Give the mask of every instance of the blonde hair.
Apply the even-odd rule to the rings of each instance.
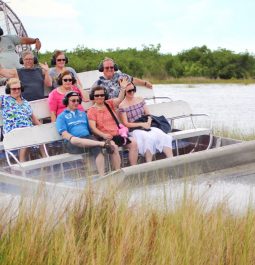
[[[10,88],[11,85],[16,84],[20,84],[21,86],[21,81],[17,78],[11,78],[7,81],[6,85]]]

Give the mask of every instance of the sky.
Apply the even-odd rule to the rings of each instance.
[[[8,0],[6,2],[20,18],[29,36],[41,38],[43,52],[58,49],[71,51],[79,45],[91,49],[101,50],[121,48],[136,48],[140,50],[145,46],[161,44],[160,52],[175,54],[196,46],[206,45],[209,49],[214,50],[221,48],[227,49],[237,53],[247,52],[255,54],[255,24],[253,20],[255,12],[255,0],[143,0],[109,0],[105,1],[91,0]]]

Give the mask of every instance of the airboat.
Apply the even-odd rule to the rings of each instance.
[[[193,113],[187,102],[180,100],[174,100],[167,98],[155,97],[153,90],[138,87],[138,94],[146,98],[151,113],[155,115],[164,115],[172,125],[172,129],[174,158],[166,158],[158,153],[152,162],[146,164],[141,157],[137,166],[129,166],[127,160],[127,150],[120,150],[122,161],[122,168],[117,171],[111,171],[109,159],[106,155],[106,176],[100,178],[96,175],[94,162],[89,153],[78,155],[67,154],[63,151],[61,139],[56,130],[54,124],[45,124],[31,128],[24,128],[6,135],[4,139],[0,144],[0,188],[9,193],[20,191],[25,187],[36,190],[42,182],[48,187],[60,187],[64,189],[82,189],[89,183],[103,187],[110,184],[121,186],[142,183],[154,183],[160,181],[165,181],[171,178],[177,178],[214,172],[232,168],[234,173],[236,167],[255,163],[255,141],[246,142],[213,135],[213,128],[209,115]],[[5,32],[22,36],[27,36],[26,31],[19,18],[6,3],[0,0],[0,23]],[[30,102],[35,114],[39,118],[45,118],[50,116],[47,99]],[[87,90],[99,76],[99,72],[95,70],[77,74]],[[17,159],[17,149],[27,146],[31,148],[31,161],[21,163]],[[37,146],[43,144],[48,157],[44,158],[37,157]],[[207,119],[206,125],[201,126],[197,119]],[[30,47],[19,46],[18,53]],[[85,109],[90,106],[86,104]]]

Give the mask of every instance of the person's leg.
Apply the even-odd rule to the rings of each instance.
[[[39,148],[41,155],[41,156],[45,158],[46,156],[47,158],[43,145],[40,145]]]
[[[27,148],[23,148],[19,150],[19,161],[21,162],[25,162],[26,160]]]
[[[129,151],[129,159],[130,165],[135,165],[137,164],[138,156],[138,148],[136,140],[134,138],[130,138],[131,142],[131,143],[127,145],[127,147]]]
[[[172,157],[173,157],[173,155],[172,148],[168,147],[164,146],[166,147],[163,147],[163,152],[166,156],[167,158]]]
[[[98,172],[100,176],[104,176],[105,166],[104,156],[102,152],[101,152],[96,156],[96,160],[95,161]]]
[[[144,157],[145,157],[145,161],[147,162],[151,162],[152,160],[153,155],[152,154],[150,151],[151,150],[146,150]]]
[[[138,148],[138,153],[143,156],[145,157],[145,161],[148,162],[152,161],[153,154],[156,152],[154,141],[153,137],[151,137],[150,131],[138,130],[134,130],[132,133],[133,138],[136,140]]]
[[[111,153],[111,159],[112,165],[114,170],[120,169],[121,168],[120,164],[121,166],[121,160],[119,152],[118,147],[112,140],[111,143],[114,147],[114,151],[112,155]]]
[[[167,157],[171,157],[173,156],[172,147],[172,136],[164,133],[164,132],[157,128],[153,128],[155,127],[151,128],[151,133],[153,136],[154,137],[157,151],[161,153],[162,151],[166,156]]]

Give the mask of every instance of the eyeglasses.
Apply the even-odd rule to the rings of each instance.
[[[24,58],[24,61],[33,61],[35,59],[33,58]]]
[[[70,79],[64,78],[66,79],[61,79],[65,82],[72,82],[73,80],[74,79]]]
[[[62,61],[66,61],[66,59],[64,58],[62,59],[57,59],[55,60],[59,62]]]
[[[114,69],[114,66],[108,66],[103,68],[106,70],[112,69],[110,70]]]
[[[76,103],[80,103],[80,99],[71,99],[70,102],[74,103],[78,102]]]
[[[125,92],[132,94],[131,93],[135,92],[134,93],[137,91],[136,90],[134,87],[133,89],[131,89]]]
[[[21,90],[21,87],[16,87],[18,88],[11,88],[12,91],[17,91]]]
[[[105,97],[105,94],[95,94],[94,97]]]

